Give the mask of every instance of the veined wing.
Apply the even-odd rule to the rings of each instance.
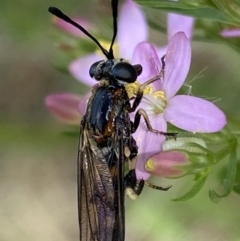
[[[115,165],[111,168],[111,172],[113,180],[114,190],[115,195],[114,195],[115,217],[115,221],[113,235],[113,241],[124,241],[125,237],[125,209],[124,200],[125,196],[124,187],[124,165],[125,161],[124,150],[124,144],[122,136],[122,131],[118,130],[114,135],[114,140],[112,144],[112,153],[111,158],[108,159],[108,163],[109,163],[111,167],[111,163],[115,163]]]
[[[121,137],[119,143],[113,142],[112,147],[109,147],[105,154],[102,149],[97,147],[95,143],[84,128],[84,124],[83,122],[80,135],[78,162],[78,200],[79,216],[80,238],[81,241],[124,241],[124,201],[123,172],[123,164],[119,159],[119,158],[123,160],[123,145]],[[110,172],[108,164],[111,162],[115,163],[114,167],[112,167]],[[112,152],[116,152],[116,155],[112,155]],[[113,138],[117,140],[120,138]],[[107,157],[108,163],[106,160]]]

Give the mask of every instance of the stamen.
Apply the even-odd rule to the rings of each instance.
[[[154,94],[154,98],[158,99],[162,99],[166,101],[165,94],[163,91],[156,91]]]
[[[162,91],[156,91],[153,95],[153,96],[155,100],[153,103],[154,104],[154,108],[153,110],[155,114],[159,114],[162,113],[167,106],[167,101],[165,97],[165,93]]]
[[[145,87],[143,93],[143,102],[147,103],[148,104],[148,108],[145,110],[150,114],[158,114],[162,113],[167,106],[167,101],[165,95],[166,94],[162,91],[157,91],[153,93],[153,87],[150,85],[149,85]],[[140,85],[137,80],[136,82],[128,84],[125,87],[127,92],[130,99],[136,95]]]

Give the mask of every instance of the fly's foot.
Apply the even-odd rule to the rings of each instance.
[[[170,185],[166,187],[159,186],[147,181],[145,181],[145,184],[151,188],[158,190],[164,191],[168,191],[172,186],[173,185]]]

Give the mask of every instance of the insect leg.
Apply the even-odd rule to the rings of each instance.
[[[141,116],[143,117],[147,126],[147,129],[151,132],[157,134],[161,134],[167,136],[171,136],[175,138],[176,138],[177,133],[170,133],[159,131],[155,129],[152,128],[149,118],[146,112],[146,111],[141,108],[139,108],[135,116],[134,121],[132,124],[132,126],[131,130],[133,134],[137,129],[140,123]]]
[[[164,191],[168,191],[172,186],[170,185],[166,187],[159,186],[147,181],[145,181],[145,183],[148,187],[158,190]]]
[[[144,88],[148,85],[157,80],[161,78],[163,74],[163,71],[161,71],[160,74],[153,78],[147,81],[140,85],[137,91],[137,93],[133,103],[131,107],[129,107],[128,112],[130,113],[135,111],[139,105],[142,99],[143,95]]]

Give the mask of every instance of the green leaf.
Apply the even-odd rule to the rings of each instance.
[[[227,145],[215,154],[215,159],[216,163],[220,161],[228,155],[234,151],[236,151],[236,143],[237,141],[235,137],[231,138],[231,139],[227,141]]]
[[[176,9],[174,8],[183,9],[191,9],[195,8],[195,7],[187,3],[171,1],[167,1],[151,0],[135,0],[138,4],[152,8],[167,8]]]
[[[236,24],[240,21],[235,18],[231,17],[231,14],[227,15],[218,9],[212,4],[206,4],[205,2],[197,3],[196,4],[190,3],[171,1],[148,0],[136,0],[137,3],[144,6],[152,8],[160,9],[166,11],[191,16],[197,18],[227,23],[230,24]]]
[[[221,199],[222,198],[228,196],[231,192],[233,188],[233,186],[235,182],[237,167],[237,154],[236,150],[237,146],[237,142],[236,138],[234,138],[229,141],[229,142],[232,149],[231,153],[230,153],[226,176],[223,185],[223,190],[222,194],[217,193],[215,190],[211,189],[209,191],[209,196],[212,201],[215,202],[215,203],[220,201]]]
[[[233,191],[238,194],[240,194],[240,163],[238,160],[237,168],[236,172],[235,183],[233,187]]]
[[[236,174],[237,163],[237,159],[236,146],[232,151],[230,155],[229,162],[228,166],[227,171],[226,179],[224,183],[224,196],[229,195],[232,190],[233,185],[234,185]]]
[[[206,172],[204,175],[199,177],[196,181],[192,188],[185,194],[177,198],[171,200],[174,201],[185,201],[190,199],[194,197],[202,188],[206,181],[208,176]]]
[[[240,194],[240,182],[239,184],[235,184],[233,187],[233,191],[238,194]]]
[[[235,0],[211,0],[215,3],[225,16],[237,22],[235,23],[240,23],[240,2]]]

